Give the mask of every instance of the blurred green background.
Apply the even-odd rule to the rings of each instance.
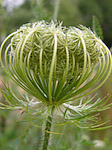
[[[100,23],[101,27],[103,31],[103,40],[110,49],[112,45],[112,0],[53,0],[16,0],[18,1],[12,0],[0,0],[0,45],[6,36],[17,29],[23,24],[30,22],[33,22],[45,19],[44,20],[48,21],[48,22],[54,18],[57,18],[57,20],[62,21],[64,26],[78,26],[80,23],[88,27],[92,28],[92,16],[96,16]],[[25,123],[20,121],[23,116],[19,113],[21,112],[13,111],[0,110],[0,150],[38,150],[40,140],[41,132],[40,128],[36,128],[26,121]],[[112,150],[112,129],[108,129],[103,131],[86,131],[77,128],[72,125],[68,125],[64,127],[56,127],[56,131],[63,133],[65,134],[60,135],[53,135],[53,144],[50,150],[108,150]],[[97,92],[102,97],[107,96],[108,93],[112,95],[112,75],[108,80]],[[3,88],[2,80],[11,84],[12,82],[3,71],[4,70],[0,69],[0,88]],[[112,109],[111,109],[101,114],[101,118],[105,120],[105,119],[109,119],[112,125]],[[0,100],[4,102],[4,100],[0,93]],[[111,98],[109,102],[112,102],[112,98]],[[15,85],[12,86],[15,88]]]

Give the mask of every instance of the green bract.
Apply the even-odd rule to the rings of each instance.
[[[75,112],[75,118],[79,118],[77,124],[83,125],[84,122],[80,122],[79,120],[85,118],[86,116],[103,110],[104,108],[102,103],[103,99],[98,99],[94,104],[91,98],[89,100],[83,101],[83,96],[88,95],[102,86],[109,76],[111,72],[112,64],[112,60],[110,51],[100,38],[95,35],[91,30],[83,26],[75,27],[63,27],[61,23],[53,23],[55,22],[47,23],[43,21],[24,25],[15,32],[11,34],[6,38],[1,46],[0,54],[0,58],[1,64],[4,69],[14,81],[28,93],[34,97],[31,100],[27,97],[22,100],[18,99],[14,94],[13,95],[8,87],[8,93],[3,91],[2,92],[6,99],[10,107],[7,105],[8,108],[23,108],[28,110],[29,108],[34,112],[43,113],[48,115],[51,114],[52,110],[61,115],[67,121],[71,119],[73,123],[73,117],[71,113]],[[79,104],[73,101],[80,98]],[[87,90],[91,88],[94,87],[88,92]],[[2,104],[5,108],[7,106]]]

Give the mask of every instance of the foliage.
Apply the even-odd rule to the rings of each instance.
[[[93,19],[92,28],[93,30],[96,34],[97,35],[102,39],[103,39],[102,27],[101,29],[98,19],[94,16],[93,15]]]

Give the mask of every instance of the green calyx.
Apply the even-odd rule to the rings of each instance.
[[[100,87],[106,80],[110,74],[112,65],[112,61],[110,51],[102,41],[89,29],[83,26],[79,26],[79,28],[71,27],[68,28],[64,27],[60,24],[52,22],[51,23],[47,23],[44,21],[23,25],[20,29],[8,36],[1,46],[0,55],[0,60],[3,67],[13,80],[27,92],[39,100],[46,103],[50,105],[59,105],[66,102],[70,101],[88,94],[94,91]],[[103,79],[102,83],[98,84],[93,90],[87,93],[83,92],[92,87],[101,81]],[[6,43],[10,38],[10,42],[6,47]],[[5,63],[2,58],[4,52]],[[96,72],[93,70],[98,69]],[[6,48],[5,51],[2,49]]]

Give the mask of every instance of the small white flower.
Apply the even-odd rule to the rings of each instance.
[[[104,148],[105,146],[105,142],[101,140],[94,140],[93,143],[95,148]]]

